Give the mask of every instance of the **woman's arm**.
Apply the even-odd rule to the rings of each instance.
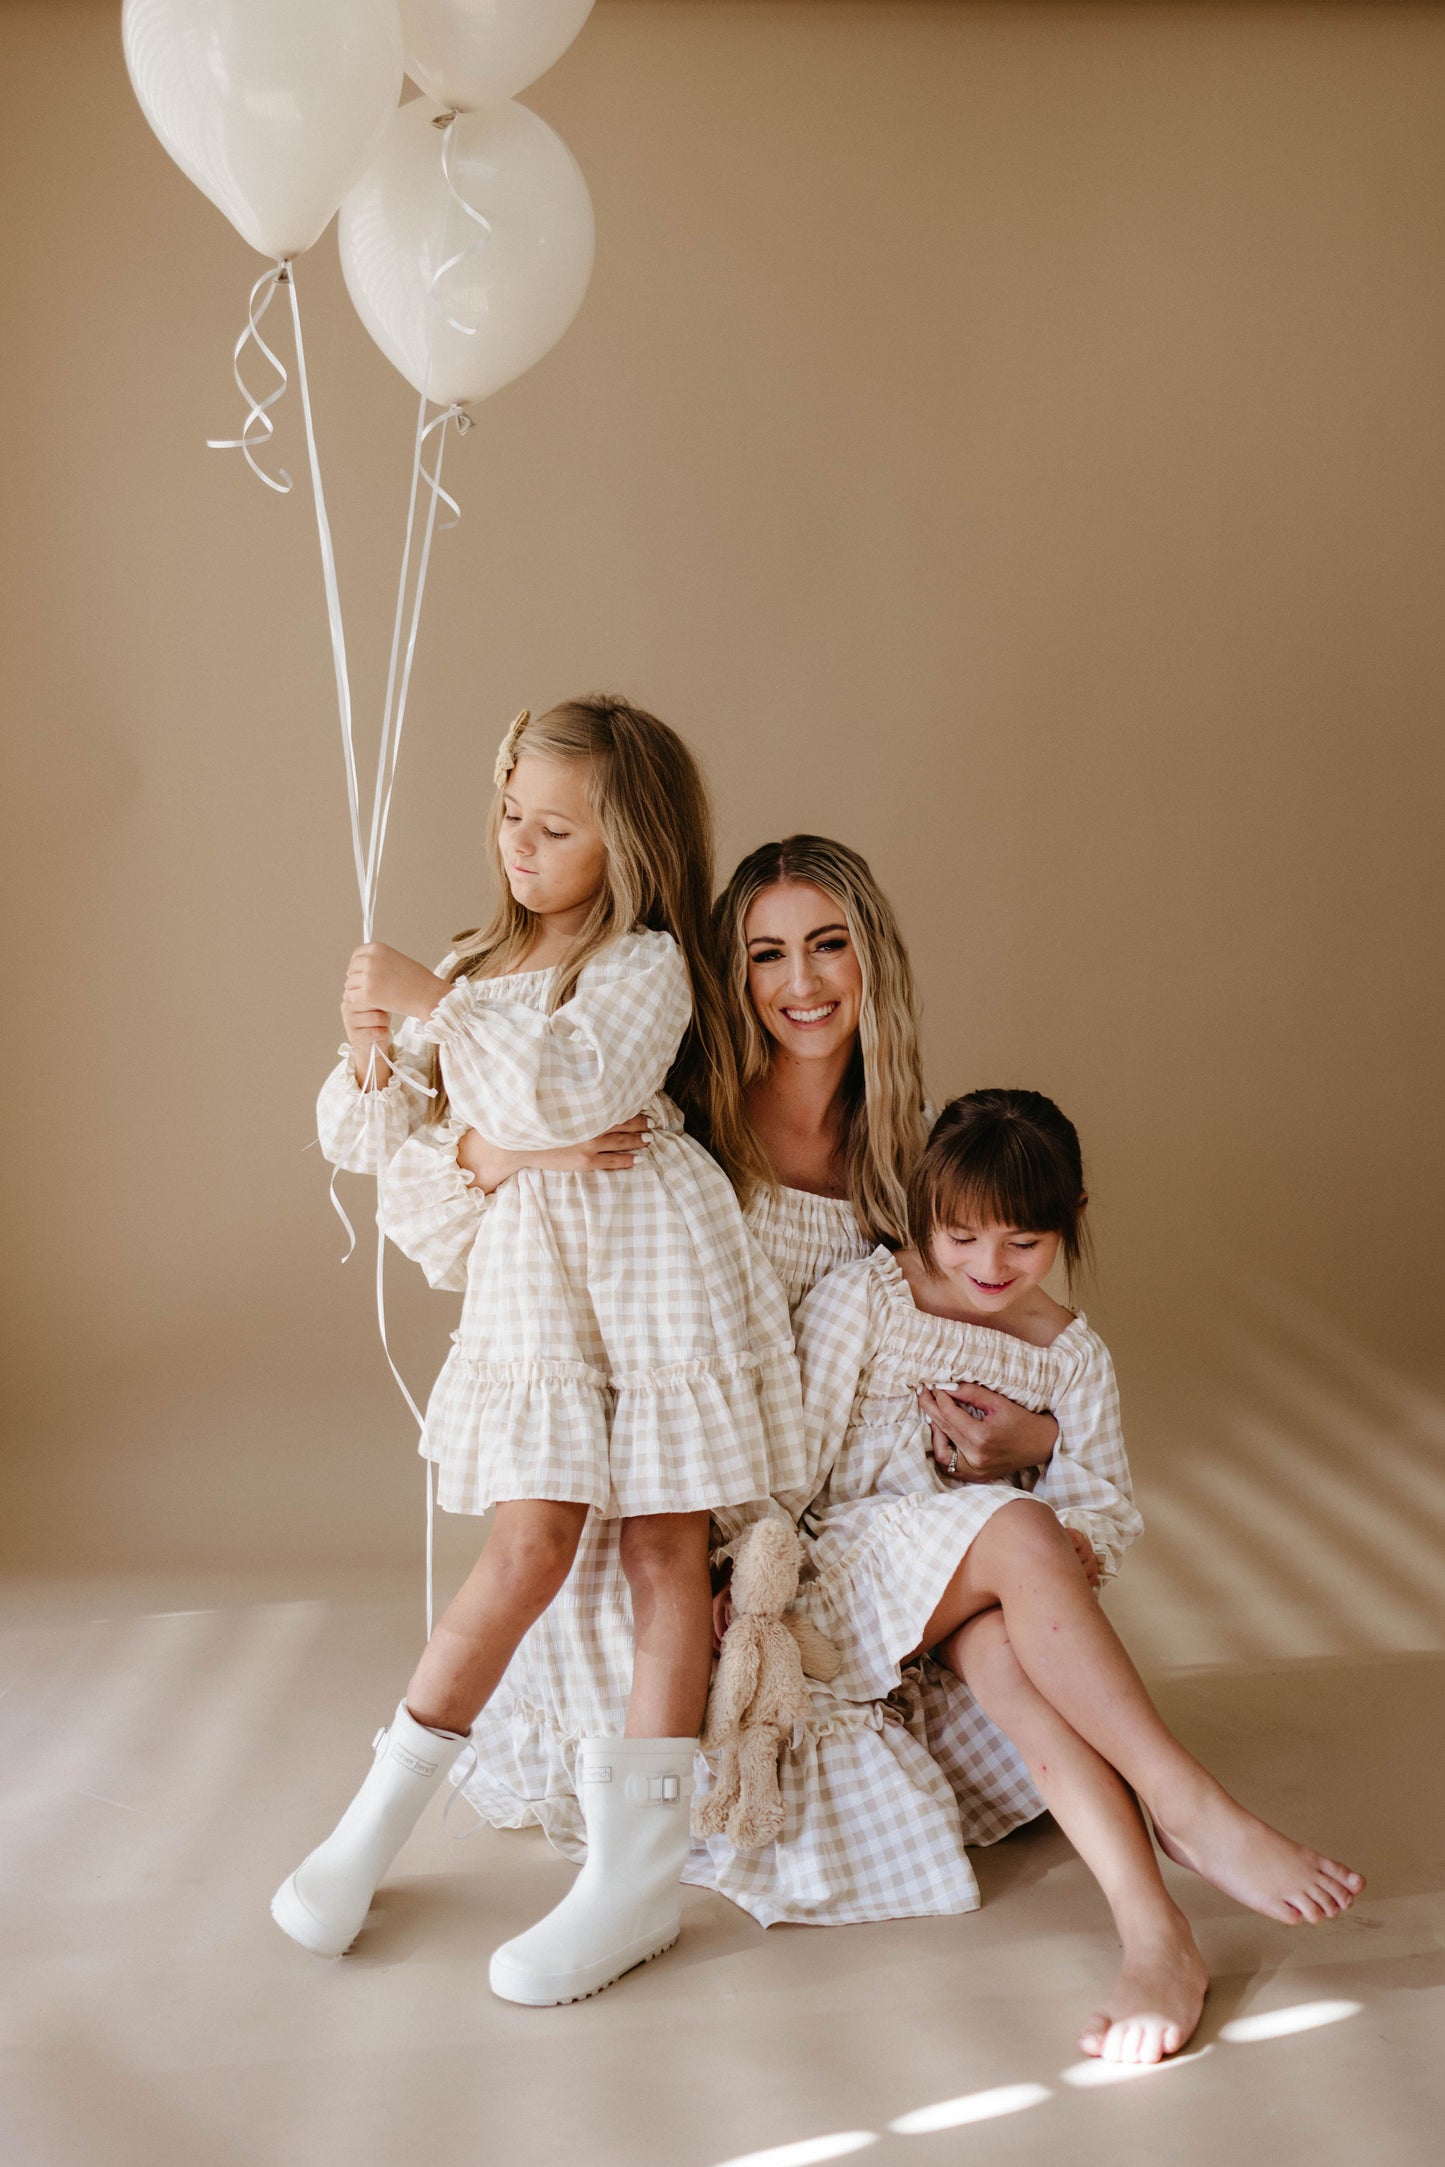
[[[628,1171],[640,1155],[651,1148],[650,1124],[645,1114],[640,1113],[584,1143],[531,1151],[510,1151],[489,1142],[474,1128],[467,1128],[458,1141],[456,1157],[461,1167],[471,1174],[475,1187],[485,1194],[491,1195],[507,1178],[527,1167],[578,1173]]]

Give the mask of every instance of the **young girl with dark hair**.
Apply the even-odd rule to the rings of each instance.
[[[1037,1093],[994,1089],[955,1100],[938,1119],[908,1188],[909,1242],[896,1256],[884,1248],[827,1276],[802,1305],[796,1324],[815,1488],[808,1515],[812,1565],[797,1606],[840,1650],[841,1670],[829,1689],[817,1689],[814,1734],[784,1759],[785,1836],[752,1864],[751,1892],[729,1889],[763,1917],[828,1920],[880,1915],[879,1889],[908,1882],[915,1854],[932,1847],[935,1874],[953,1863],[955,1898],[898,1908],[970,1910],[978,1898],[958,1837],[988,1843],[1048,1807],[1071,1838],[1110,1900],[1125,1952],[1118,1982],[1080,2035],[1084,2052],[1139,2063],[1179,2051],[1197,2024],[1207,1980],[1203,1960],[1161,1877],[1137,1794],[1167,1855],[1258,1912],[1287,1924],[1314,1923],[1346,1910],[1363,1885],[1360,1875],[1286,1838],[1241,1808],[1167,1730],[1094,1597],[1138,1532],[1109,1352],[1084,1319],[1052,1299],[1043,1284],[1061,1253],[1072,1268],[1083,1253],[1086,1197],[1077,1133],[1055,1105]],[[881,1721],[922,1657],[965,1682],[979,1733],[951,1823],[946,1799],[902,1828],[885,1823],[859,1757],[868,1711]],[[1052,1409],[1060,1436],[1046,1468],[1029,1490],[1004,1482],[953,1487],[931,1450],[919,1389],[964,1376],[1029,1407]],[[1024,1756],[1031,1784],[1001,1749],[1009,1740]]]

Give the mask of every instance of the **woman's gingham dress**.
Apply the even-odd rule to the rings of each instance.
[[[980,1898],[964,1846],[991,1843],[1044,1810],[1021,1756],[952,1673],[915,1654],[926,1624],[979,1528],[1001,1507],[1026,1493],[1009,1483],[952,1485],[935,1465],[916,1395],[921,1386],[976,1381],[1058,1421],[1059,1444],[1031,1494],[1088,1536],[1110,1578],[1142,1525],[1132,1500],[1110,1357],[1081,1314],[1046,1349],[918,1310],[894,1257],[881,1249],[830,1274],[803,1304],[796,1320],[810,1438],[822,1481],[809,1514],[811,1565],[798,1604],[839,1649],[844,1665],[830,1687],[812,1684],[813,1724],[781,1757],[785,1835],[761,1854],[738,1854],[721,1838],[707,1843],[708,1871],[695,1850],[686,1878],[730,1896],[763,1922],[840,1923],[973,1910]]]
[[[426,1021],[406,1025],[397,1042],[407,1073],[376,1094],[357,1089],[348,1054],[323,1089],[317,1115],[323,1149],[337,1165],[379,1174],[382,1224],[408,1250],[409,1169],[420,1151],[438,1168],[450,1161],[448,1213],[470,1213],[462,1321],[428,1404],[422,1451],[438,1465],[438,1502],[449,1512],[480,1513],[497,1500],[545,1498],[587,1503],[607,1518],[742,1504],[802,1478],[806,1460],[788,1309],[775,1277],[748,1236],[730,1184],[660,1091],[691,1016],[687,974],[677,945],[663,932],[639,931],[615,940],[585,967],[571,999],[551,1010],[555,969],[456,982]],[[487,1198],[471,1195],[454,1160],[458,1133],[469,1125],[502,1149],[537,1150],[584,1141],[643,1110],[654,1141],[630,1171],[584,1174],[524,1169]],[[427,1104],[407,1056],[435,1043],[453,1117],[441,1129],[420,1129]]]

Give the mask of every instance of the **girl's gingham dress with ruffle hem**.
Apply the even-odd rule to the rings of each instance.
[[[540,1822],[553,1842],[571,1857],[583,1855],[583,1822],[572,1782],[576,1743],[583,1737],[619,1735],[624,1727],[633,1666],[632,1599],[620,1559],[618,1526],[589,1515],[570,1576],[548,1609],[523,1639],[499,1687],[472,1729],[478,1767],[467,1783],[467,1796],[480,1813],[500,1827]],[[793,1301],[827,1269],[867,1250],[850,1203],[793,1190],[757,1193],[744,1216]]]
[[[724,1838],[709,1840],[705,1867],[696,1847],[685,1878],[726,1894],[763,1922],[838,1923],[972,1911],[980,1898],[965,1846],[990,1844],[1044,1811],[1018,1749],[986,1717],[962,1681],[917,1652],[927,1622],[978,1530],[1002,1507],[1028,1494],[1087,1535],[1110,1579],[1142,1525],[1132,1498],[1111,1359],[1081,1314],[1046,1348],[918,1310],[893,1255],[881,1248],[829,1275],[795,1317],[809,1433],[821,1484],[805,1520],[811,1560],[797,1604],[838,1647],[844,1665],[830,1686],[812,1685],[813,1721],[780,1757],[785,1834],[758,1855],[736,1853]],[[975,1381],[1058,1420],[1060,1436],[1049,1465],[1033,1486],[949,1483],[933,1461],[918,1389]]]
[[[442,1213],[465,1232],[465,1298],[459,1330],[429,1399],[422,1451],[438,1465],[438,1503],[449,1512],[478,1514],[498,1500],[544,1498],[586,1503],[608,1518],[737,1506],[803,1479],[806,1453],[787,1304],[775,1277],[748,1235],[727,1177],[692,1138],[661,1089],[691,1016],[683,957],[668,934],[643,930],[616,939],[585,967],[571,999],[550,1010],[556,969],[457,981],[425,1022],[408,1021],[397,1035],[398,1075],[379,1093],[358,1090],[349,1050],[321,1092],[317,1123],[325,1155],[340,1167],[379,1175],[383,1226],[406,1249],[407,1165],[422,1151],[444,1175]],[[644,1110],[654,1141],[631,1171],[585,1174],[523,1169],[487,1198],[469,1189],[454,1159],[460,1131],[469,1126],[503,1149],[538,1150],[584,1141]],[[438,1047],[451,1118],[427,1129],[418,1056],[429,1043]]]

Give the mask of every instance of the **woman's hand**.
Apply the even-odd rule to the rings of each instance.
[[[429,1016],[450,985],[425,966],[387,945],[372,942],[355,949],[348,966],[343,996],[343,1016],[350,1006],[362,1013],[393,1014],[422,1019]]]
[[[1085,1533],[1075,1528],[1066,1525],[1065,1530],[1075,1550],[1090,1586],[1097,1590],[1100,1584],[1102,1575],[1100,1562]]]
[[[929,1422],[934,1460],[944,1474],[959,1482],[999,1480],[1020,1471],[1046,1466],[1058,1438],[1058,1425],[1052,1414],[1036,1414],[978,1384],[966,1382],[950,1388],[922,1389],[918,1401]]]
[[[489,1195],[510,1176],[525,1167],[584,1173],[629,1170],[640,1154],[651,1147],[647,1117],[641,1114],[582,1144],[535,1151],[508,1151],[490,1143],[474,1129],[466,1130],[457,1148],[458,1163],[474,1175],[474,1185]]]

